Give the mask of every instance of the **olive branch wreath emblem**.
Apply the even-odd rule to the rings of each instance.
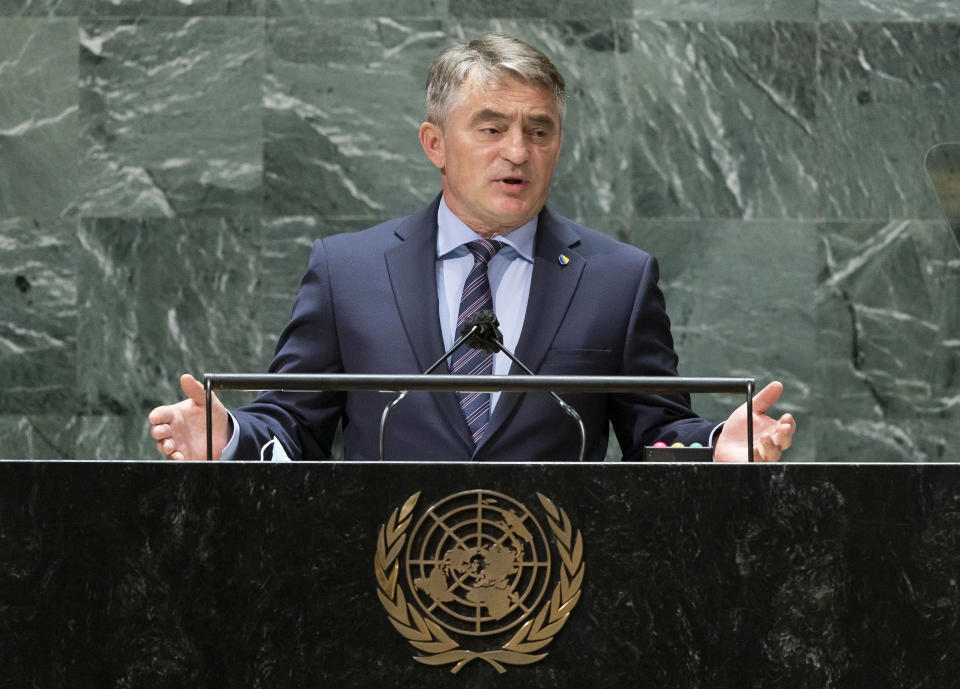
[[[458,673],[469,661],[483,659],[500,673],[507,671],[505,665],[527,665],[543,660],[549,653],[537,653],[548,645],[564,625],[580,597],[585,568],[582,537],[579,529],[575,532],[566,513],[545,496],[537,492],[537,496],[546,512],[562,562],[559,579],[550,598],[534,618],[527,620],[500,649],[479,652],[462,648],[438,623],[422,615],[413,604],[407,602],[403,587],[398,581],[400,568],[399,558],[406,541],[406,533],[412,521],[412,514],[421,493],[417,492],[409,497],[400,508],[394,510],[379,532],[374,565],[378,586],[377,594],[392,624],[403,637],[423,654],[413,658],[419,662],[433,667],[452,664],[451,673]]]

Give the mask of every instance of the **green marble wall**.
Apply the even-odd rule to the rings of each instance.
[[[416,143],[426,64],[447,42],[493,29],[526,38],[549,53],[569,79],[570,103],[565,146],[550,202],[557,210],[658,254],[685,375],[746,375],[786,381],[785,404],[801,424],[792,460],[957,460],[960,256],[923,174],[922,155],[935,142],[960,138],[960,4],[949,0],[569,0],[193,0],[0,0],[0,457],[153,458],[144,415],[154,405],[180,398],[175,382],[180,371],[260,371],[287,316],[312,237],[360,228],[418,207],[437,193],[437,177]],[[706,398],[695,401],[705,415],[721,415],[733,400]]]

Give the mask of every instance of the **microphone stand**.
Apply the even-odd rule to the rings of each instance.
[[[428,375],[437,369],[442,363],[465,343],[472,338],[481,330],[482,324],[476,323],[454,343],[451,348],[447,351],[434,363],[429,368],[424,371],[423,375]],[[378,441],[379,451],[379,461],[383,461],[384,457],[384,435],[387,418],[395,406],[408,394],[409,390],[403,390],[389,403],[385,406],[381,416]]]
[[[503,338],[498,328],[499,323],[492,311],[485,309],[478,312],[466,321],[465,325],[470,326],[469,330],[462,335],[444,355],[425,371],[423,375],[428,375],[465,343],[474,349],[482,349],[491,353],[503,352],[528,375],[535,376],[535,374],[507,348],[502,343]],[[583,461],[585,454],[586,433],[584,424],[579,413],[552,391],[547,391],[554,399],[567,415],[571,416],[577,424],[580,435],[580,449],[578,461]],[[409,391],[402,391],[396,398],[386,405],[381,417],[379,433],[379,460],[384,461],[384,435],[387,418],[395,406],[407,395]]]

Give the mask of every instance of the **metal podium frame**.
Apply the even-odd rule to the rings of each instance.
[[[212,390],[299,392],[363,391],[402,393],[408,391],[516,392],[617,393],[667,394],[674,393],[744,393],[746,398],[747,418],[747,462],[753,462],[753,399],[755,378],[654,377],[634,376],[599,376],[453,375],[447,374],[425,375],[341,374],[266,374],[204,373],[203,378],[206,397],[206,425],[207,461],[212,460]]]

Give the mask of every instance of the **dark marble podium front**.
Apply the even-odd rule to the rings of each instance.
[[[960,679],[960,465],[819,465],[565,464],[559,465],[286,463],[274,464],[0,462],[0,675],[3,686],[56,688],[157,687],[526,687],[791,687],[954,687]],[[456,674],[412,661],[416,652],[390,623],[377,594],[374,560],[378,530],[392,511],[419,490],[423,507],[454,492],[480,488],[505,493],[533,508],[538,491],[550,497],[583,535],[586,569],[582,597],[542,662],[497,673],[489,664],[473,661]]]

